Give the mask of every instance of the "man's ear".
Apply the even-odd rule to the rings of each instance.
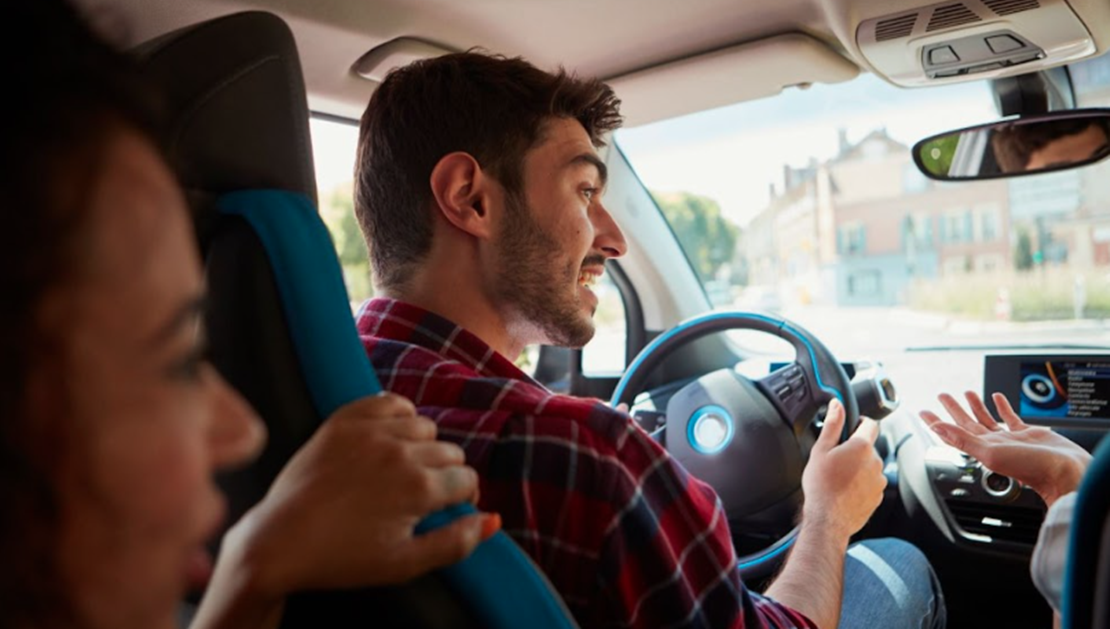
[[[485,174],[473,156],[464,152],[453,152],[441,158],[431,173],[430,184],[437,210],[445,219],[457,228],[478,238],[491,238],[493,234],[489,208],[491,198],[490,187],[494,180]]]

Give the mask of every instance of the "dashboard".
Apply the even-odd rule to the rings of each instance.
[[[975,383],[974,365],[981,367],[981,394],[995,413],[989,393],[1001,392],[1027,423],[1051,426],[1091,450],[1110,427],[1110,354],[1076,353],[1007,353],[937,352],[924,362],[942,371],[936,377],[950,377],[953,370],[959,373],[963,387],[925,389],[924,384],[937,384],[927,377],[910,383],[915,402],[898,404],[903,384],[896,376],[891,378],[875,360],[843,363],[857,393],[878,392],[879,402],[887,405],[879,449],[886,462],[893,495],[899,498],[886,508],[900,510],[917,526],[923,525],[957,547],[1013,557],[1029,557],[1045,514],[1045,503],[1032,491],[1015,480],[987,469],[978,461],[940,442],[916,416],[921,407],[937,407],[928,403],[944,390],[957,394]],[[669,397],[687,382],[675,382],[641,394],[632,408],[633,413],[648,430],[663,423]],[[758,379],[786,369],[790,362],[764,358],[741,361],[734,370],[747,378]],[[861,400],[861,411],[877,404]],[[899,532],[877,530],[874,534],[895,534]],[[903,359],[926,357],[921,353]]]

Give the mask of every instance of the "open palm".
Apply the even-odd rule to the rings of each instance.
[[[938,399],[955,423],[944,422],[938,415],[929,411],[920,412],[922,419],[946,443],[974,457],[990,470],[1013,478],[1032,488],[1050,505],[1059,497],[1077,489],[1079,482],[1091,459],[1090,454],[1080,446],[1047,428],[1027,425],[1015,413],[1006,397],[996,392],[992,398],[1006,427],[993,418],[980,397],[975,392],[966,392],[965,396],[971,411],[970,416],[955,398],[948,394],[941,394]]]

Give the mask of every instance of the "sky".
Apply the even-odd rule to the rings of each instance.
[[[896,88],[867,73],[850,82],[836,85],[816,85],[807,90],[792,89],[778,96],[740,104],[617,132],[617,141],[646,186],[656,191],[686,191],[704,195],[717,200],[726,216],[743,225],[766,206],[769,199],[769,185],[775,183],[781,190],[783,165],[805,166],[811,157],[823,160],[834,156],[838,148],[838,128],[845,128],[849,142],[856,142],[877,128],[885,127],[892,137],[908,146],[931,134],[999,119],[985,82],[968,83],[918,90]]]
[[[897,88],[868,73],[852,81],[835,85],[816,85],[807,90],[791,89],[778,96],[739,104],[617,132],[616,140],[645,184],[655,191],[685,191],[707,196],[720,203],[723,214],[742,226],[768,204],[770,183],[781,187],[783,165],[804,166],[812,157],[822,160],[835,156],[838,146],[838,128],[846,129],[849,141],[856,142],[876,128],[885,127],[892,137],[908,146],[929,135],[999,118],[985,81],[914,90]],[[357,126],[313,119],[311,123],[317,180],[322,195],[351,179],[357,143]]]
[[[317,185],[322,197],[337,186],[352,181],[357,145],[358,125],[338,123],[312,117],[310,121],[310,131],[312,138]]]

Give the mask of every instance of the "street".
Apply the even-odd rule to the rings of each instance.
[[[837,308],[808,306],[789,310],[783,313],[786,318],[803,326],[823,341],[836,356],[844,361],[867,359],[882,362],[899,392],[905,409],[915,412],[923,408],[937,408],[936,394],[942,391],[957,393],[970,389],[983,393],[983,355],[996,352],[1024,353],[1064,351],[1060,345],[1098,345],[1105,349],[1079,350],[1087,353],[1110,352],[1110,326],[1107,322],[1091,320],[1023,323],[1003,321],[963,321],[934,314],[917,312],[902,308]]]

